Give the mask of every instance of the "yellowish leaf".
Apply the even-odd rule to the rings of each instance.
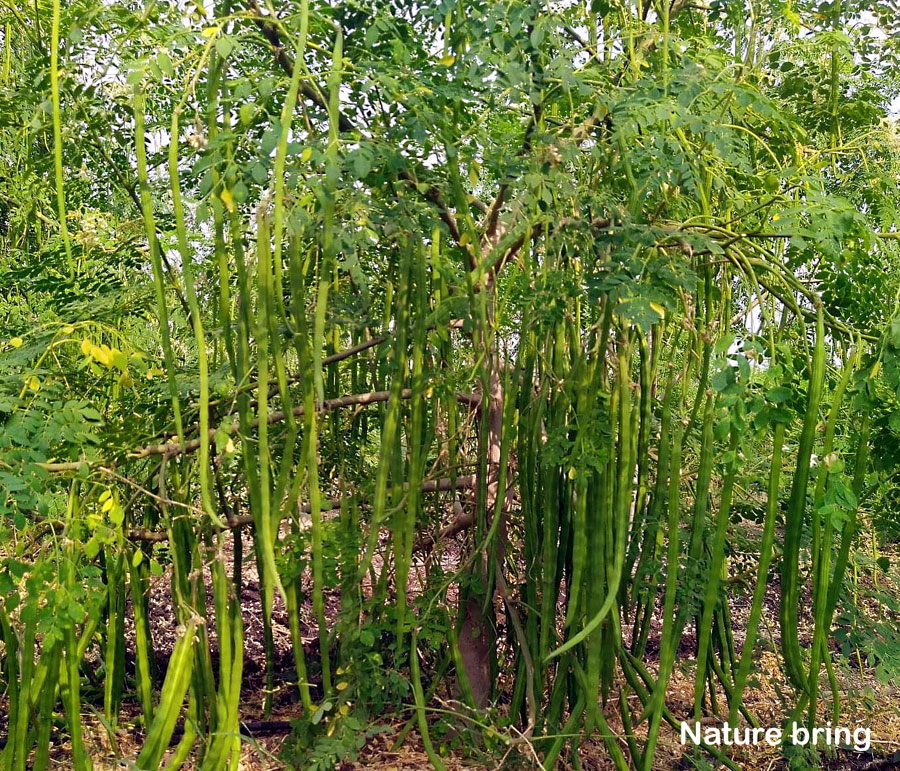
[[[234,212],[235,208],[234,197],[231,191],[227,188],[223,188],[219,196],[226,208],[230,212]]]
[[[451,67],[455,62],[457,56],[449,54],[442,57],[439,61],[440,64],[445,67]]]
[[[112,523],[116,525],[121,525],[124,520],[124,509],[119,504],[115,504],[109,511],[109,518]]]
[[[12,347],[17,348],[21,347],[23,344],[22,338],[18,337],[13,337],[9,342]]]
[[[89,351],[91,356],[100,363],[108,367],[111,362],[111,356],[109,352],[101,347],[92,344]]]
[[[219,32],[219,28],[215,26],[205,28],[206,29],[202,30],[201,35],[206,38],[211,38],[216,36]]]

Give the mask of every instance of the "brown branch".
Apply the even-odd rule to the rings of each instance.
[[[482,244],[496,247],[502,234],[499,224],[499,217],[509,192],[509,182],[503,182],[500,186],[496,196],[486,213],[483,229]],[[526,127],[521,152],[521,156],[531,152],[533,134],[539,123],[542,111],[540,105],[536,105]],[[494,269],[495,274],[501,270],[505,261],[501,260],[495,264]]]
[[[448,491],[452,489],[471,489],[476,485],[476,477],[471,475],[454,478],[446,478],[425,481],[419,486],[422,492]],[[131,528],[127,533],[129,540],[156,543],[165,542],[169,539],[167,532],[141,528]],[[254,521],[253,515],[230,516],[226,521],[227,529],[233,530],[252,525]],[[320,510],[324,512],[341,510],[342,499],[330,499],[323,502]],[[307,502],[298,508],[303,513],[310,513],[311,508]],[[403,490],[408,489],[408,484],[403,484]],[[158,497],[151,494],[151,497]]]
[[[392,391],[378,391],[366,393],[349,395],[327,400],[321,406],[321,412],[327,412],[337,409],[353,406],[360,406],[389,401]],[[196,451],[202,442],[198,438],[186,442],[183,449],[178,442],[150,445],[131,452],[130,457],[139,459],[153,455],[164,455],[170,457],[184,453]],[[241,424],[236,420],[229,426],[218,429],[210,429],[209,434],[210,441],[214,440],[217,431],[222,430],[229,436],[238,432]],[[279,410],[271,413],[266,420],[269,425],[283,421],[288,417],[285,411]],[[456,397],[462,402],[470,405],[479,398],[471,394],[460,393]],[[294,408],[290,413],[295,417],[302,417],[305,412],[305,407],[301,405]],[[402,400],[412,398],[413,392],[409,389],[403,389],[399,395]],[[257,418],[251,425],[251,428],[258,428],[260,422]]]
[[[345,350],[337,352],[326,357],[322,361],[323,366],[325,366],[342,361],[358,353],[362,352],[378,345],[385,341],[386,337],[373,337]]]
[[[185,453],[193,452],[199,449],[201,442],[198,438],[186,442],[183,448],[177,441],[150,445],[135,449],[128,453],[128,458],[139,459],[158,455],[166,457],[172,457]],[[354,406],[363,406],[387,401],[391,395],[391,391],[378,391],[359,394],[354,394],[327,400],[322,405],[320,411],[324,412]],[[77,471],[83,466],[96,466],[101,462],[84,459],[77,461],[33,464],[47,471],[56,472]],[[456,394],[457,401],[474,409],[478,408],[481,400],[479,395],[460,392]],[[223,430],[229,437],[240,430],[240,423],[236,421],[230,425],[217,429],[209,429],[209,440],[214,441],[217,430]],[[285,420],[287,416],[285,411],[279,410],[268,415],[267,424],[274,424]],[[305,407],[301,405],[294,408],[290,413],[295,417],[301,417],[305,411]],[[410,389],[403,389],[398,396],[402,399],[410,399],[414,395]],[[259,419],[250,424],[252,428],[259,428]]]
[[[378,345],[384,342],[388,338],[382,337],[375,337],[366,340],[355,346],[335,353],[323,358],[322,365],[326,366],[337,363]],[[254,391],[258,389],[258,382],[254,381],[234,390],[232,396],[249,391]],[[270,398],[279,394],[279,385],[276,383],[271,385],[268,394]],[[293,375],[286,380],[291,383],[301,382],[302,375]],[[210,402],[210,406],[218,405],[232,398],[230,397]],[[171,437],[176,436],[175,432],[167,432],[162,436]],[[251,407],[255,408],[259,405],[255,399],[251,403]],[[227,414],[235,414],[238,409],[231,409]],[[192,430],[199,428],[195,425]]]
[[[532,239],[536,238],[543,233],[548,230],[548,223],[536,223],[526,227],[524,232],[510,244],[505,249],[496,261],[495,272],[499,272],[502,267],[516,256],[526,241],[529,231]],[[555,230],[580,225],[584,225],[594,229],[604,230],[612,226],[613,222],[609,217],[595,217],[591,222],[578,218],[562,218],[555,223]]]
[[[443,195],[439,188],[435,186],[430,186],[428,190],[424,193],[424,197],[438,208],[440,218],[447,226],[453,239],[458,243],[461,239],[461,234],[455,216],[443,199]],[[416,181],[410,172],[404,169],[400,169],[399,176],[403,179],[411,184],[418,189]]]
[[[186,442],[183,449],[178,441],[151,445],[138,449],[130,453],[130,457],[138,459],[154,455],[161,455],[172,457],[184,453],[196,451],[201,446],[201,440],[197,438]],[[325,401],[320,409],[325,412],[347,406],[362,405],[388,401],[391,391],[379,391],[342,397]],[[287,414],[281,410],[277,410],[268,415],[267,424],[273,424],[285,420]],[[229,436],[238,432],[240,425],[238,420],[221,429]],[[303,416],[305,409],[301,404],[292,410],[292,416],[297,417]],[[214,440],[216,434],[219,429],[209,429],[209,436],[210,442]],[[411,397],[411,392],[403,391],[400,398],[407,398]],[[260,423],[258,419],[251,424],[251,428],[258,428]]]
[[[276,61],[288,76],[293,76],[295,63],[291,58],[282,42],[277,25],[261,12],[257,4],[254,0],[249,5],[250,10],[254,13],[254,20],[263,35],[272,47]],[[322,109],[327,111],[328,107],[326,100],[319,90],[306,81],[301,80],[300,85],[301,93]],[[339,130],[343,132],[353,132],[358,130],[355,124],[340,111],[338,117]]]
[[[439,534],[436,537],[430,533],[422,535],[415,543],[413,547],[413,552],[427,551],[433,548],[438,541],[446,540],[471,527],[475,524],[473,512],[469,509],[465,509],[456,502],[454,508],[454,520],[440,530]]]

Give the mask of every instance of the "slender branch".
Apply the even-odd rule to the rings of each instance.
[[[471,475],[454,478],[446,478],[425,481],[419,486],[422,492],[448,491],[452,489],[473,489],[476,484],[476,477]],[[129,540],[157,543],[168,541],[168,534],[164,531],[160,531],[143,528],[133,528],[128,531]],[[252,525],[254,521],[253,515],[238,515],[229,517],[226,521],[227,529],[237,529]],[[342,503],[342,499],[329,499],[322,502],[321,508],[323,512],[340,510]],[[300,512],[308,514],[311,509],[308,503],[299,507]],[[143,491],[158,501],[159,497],[146,490]],[[184,506],[203,515],[202,511],[188,506]],[[408,489],[408,484],[403,484],[403,490]],[[465,529],[466,525],[455,532]]]
[[[185,442],[184,448],[176,441],[140,447],[128,453],[128,458],[139,459],[154,456],[174,457],[184,453],[195,452],[201,445],[200,438]],[[387,401],[392,394],[389,390],[349,395],[327,400],[321,405],[320,412],[326,412],[352,406],[363,406]],[[84,466],[96,466],[101,462],[84,459],[79,461],[46,463],[33,464],[49,472],[77,471]],[[474,409],[480,405],[481,400],[479,395],[460,392],[455,395],[459,402],[468,405]],[[235,421],[229,425],[215,429],[210,429],[209,438],[214,441],[217,431],[222,430],[228,437],[238,432],[241,423]],[[267,415],[267,425],[284,421],[287,417],[287,412],[280,410]],[[301,405],[294,408],[290,413],[295,417],[304,416],[305,407]],[[410,399],[413,395],[412,389],[404,389],[400,394],[401,399]],[[251,424],[251,428],[258,428],[260,423],[258,419]]]
[[[414,552],[427,551],[433,548],[439,541],[446,540],[473,526],[475,522],[474,515],[471,509],[463,509],[461,505],[457,504],[454,507],[454,520],[439,531],[437,537],[430,533],[422,535],[415,543],[413,548]]]

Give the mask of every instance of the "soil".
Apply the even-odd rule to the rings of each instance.
[[[245,674],[242,692],[242,718],[247,738],[243,744],[240,768],[249,771],[289,768],[278,756],[291,732],[291,723],[301,712],[296,696],[290,634],[284,604],[276,594],[272,620],[276,657],[276,673],[272,715],[264,716],[265,675],[260,588],[249,533],[241,535],[244,553],[242,603],[245,632]],[[873,672],[836,654],[835,665],[842,698],[842,726],[869,726],[874,748],[863,753],[839,749],[821,760],[826,771],[900,769],[900,700],[897,686],[878,682]],[[746,689],[745,704],[763,726],[778,725],[794,696],[780,669],[778,649],[778,585],[773,582],[766,594],[758,646],[762,648],[756,673]],[[111,737],[96,711],[83,715],[86,742],[97,769],[121,769],[129,764],[121,759],[137,756],[142,741],[137,704],[124,702],[118,730]],[[346,762],[339,769],[367,768],[376,771],[408,771],[431,768],[414,727],[398,748],[395,741],[411,716],[403,715],[388,722],[388,730],[369,739],[354,764]],[[152,577],[149,601],[152,634],[159,672],[163,674],[176,637],[176,624],[170,589],[170,576]],[[676,719],[689,719],[693,710],[694,639],[686,629],[666,700]],[[731,756],[741,769],[768,771],[786,769],[780,749],[763,746],[735,748]],[[697,767],[686,757],[677,732],[663,723],[654,768],[679,770]],[[602,770],[614,768],[600,739],[585,741],[579,752],[580,768]],[[317,655],[319,633],[309,604],[301,611],[301,634],[308,659]],[[749,608],[749,598],[737,596],[731,605],[735,647],[741,649]],[[451,750],[445,760],[448,770],[497,768],[497,758],[485,765],[458,750]],[[656,671],[661,617],[657,607],[644,661],[652,674]],[[604,710],[611,730],[621,736],[623,732],[615,697]],[[67,768],[69,746],[62,740],[55,744],[52,754],[55,768]],[[332,594],[326,598],[326,617],[331,624],[338,613],[338,597]],[[459,550],[452,545],[439,555],[449,569],[459,558]],[[214,660],[217,652],[214,618],[211,607],[208,623]],[[535,767],[524,747],[514,768]],[[887,576],[880,576],[880,590],[900,594]],[[411,572],[411,593],[420,589],[417,570],[423,567],[420,562]],[[810,644],[810,629],[800,628],[801,644]],[[233,544],[229,541],[225,553],[226,564],[232,565]],[[572,768],[571,759],[562,759],[559,768]],[[130,643],[133,639],[133,628],[125,630]],[[498,607],[499,622],[504,623],[502,607]],[[211,582],[207,574],[207,592],[212,593]],[[635,729],[639,740],[645,725]],[[453,698],[449,687],[442,697]],[[823,691],[828,693],[828,683],[823,679]],[[829,718],[822,712],[822,725]]]

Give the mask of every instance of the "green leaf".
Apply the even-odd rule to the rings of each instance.
[[[900,410],[899,410],[892,413],[889,418],[888,423],[889,427],[895,434],[900,435]]]
[[[92,535],[84,546],[84,554],[88,560],[93,560],[98,554],[100,550],[100,542],[96,535]]]
[[[235,46],[234,41],[229,35],[222,35],[216,40],[215,47],[217,53],[222,59],[226,59],[229,57]]]
[[[115,503],[108,513],[109,518],[112,523],[117,526],[121,526],[124,521],[124,510],[120,504]]]
[[[244,102],[239,109],[239,119],[242,124],[247,125],[251,123],[256,113],[256,105],[252,102]]]
[[[769,389],[766,394],[766,398],[771,402],[775,404],[781,404],[789,400],[792,396],[792,390],[784,386],[776,386],[776,387]]]

